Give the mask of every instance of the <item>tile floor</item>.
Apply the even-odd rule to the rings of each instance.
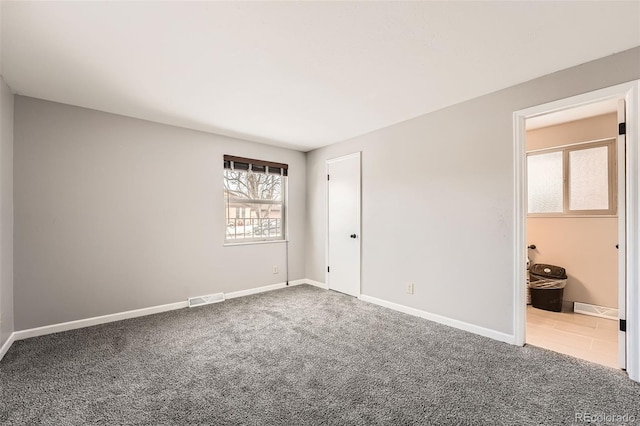
[[[563,312],[559,313],[533,308],[530,304],[527,308],[527,320],[526,343],[611,367],[618,368],[618,346],[618,321],[581,314]]]

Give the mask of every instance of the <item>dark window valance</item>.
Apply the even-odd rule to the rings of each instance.
[[[245,170],[251,170],[258,173],[269,173],[278,174],[286,176],[288,175],[288,165],[283,163],[279,163],[253,159],[246,158],[228,155],[224,155],[224,169]]]

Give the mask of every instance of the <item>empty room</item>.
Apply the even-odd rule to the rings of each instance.
[[[489,424],[493,425],[640,424],[640,1],[275,1],[253,2],[1,1],[0,10],[0,425],[250,425]]]

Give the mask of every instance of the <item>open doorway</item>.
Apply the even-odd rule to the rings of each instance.
[[[541,347],[614,368],[620,367],[618,342],[619,294],[618,258],[619,244],[619,211],[624,219],[624,197],[618,197],[618,185],[624,185],[624,179],[618,183],[618,168],[626,165],[618,163],[618,108],[623,107],[616,98],[526,119],[527,195],[526,240],[528,251],[528,272],[526,322],[526,343]]]
[[[631,326],[627,329],[626,324],[640,324],[640,285],[638,280],[640,276],[640,188],[639,173],[640,157],[639,118],[640,104],[639,99],[640,81],[633,81],[514,112],[514,157],[515,193],[514,278],[514,342],[520,346],[526,343],[527,315],[526,294],[527,286],[527,257],[529,250],[527,240],[528,199],[527,176],[526,121],[560,112],[614,100],[618,103],[618,131],[616,136],[617,184],[617,205],[618,231],[617,237],[618,279],[618,318],[617,324],[618,368],[625,369],[632,380],[640,381],[640,328]],[[568,155],[563,153],[561,162],[567,161]],[[550,247],[544,247],[545,252]]]

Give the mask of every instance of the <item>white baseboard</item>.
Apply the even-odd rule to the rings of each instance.
[[[56,324],[18,331],[14,332],[15,336],[15,340],[19,340],[81,328],[102,324],[133,318],[184,308],[188,307],[188,301],[174,303],[145,308],[106,315]]]
[[[302,280],[307,284],[317,287],[327,290],[328,290],[328,285],[324,283],[308,279]]]
[[[269,291],[280,289],[286,287],[286,283],[283,282],[265,286],[242,290],[229,293],[225,293],[225,299],[231,299]],[[290,282],[289,285],[295,285]]]
[[[149,315],[188,307],[188,301],[179,302],[145,308],[78,320],[61,323],[29,329],[14,332],[11,337],[2,347],[0,351],[0,360],[14,341],[81,328]],[[225,299],[231,299],[283,288],[287,287],[285,282],[244,290],[229,293],[225,293]],[[289,281],[289,286],[293,286],[308,283],[312,285],[308,279]]]
[[[102,324],[184,308],[188,307],[188,301],[173,303],[140,309],[57,324],[24,330],[14,332],[0,349],[0,361],[9,349],[14,341],[55,333]],[[515,337],[511,335],[435,314],[365,295],[360,295],[361,300],[411,315],[423,318],[449,326],[515,345]],[[270,291],[287,287],[286,282],[274,284],[225,294],[225,300]],[[324,283],[308,279],[289,281],[289,286],[306,284],[325,289],[329,287]]]
[[[245,290],[243,290],[230,293],[225,293],[225,299],[232,299],[237,297],[241,297],[264,292],[269,291],[275,290],[288,287],[286,286],[288,285],[284,282]],[[328,288],[322,283],[307,279],[300,279],[298,280],[289,281],[288,286],[290,287],[304,284],[308,284],[314,286],[326,289]]]
[[[361,294],[360,299],[366,302],[381,306],[411,315],[419,317],[445,325],[497,340],[511,344],[515,344],[515,336],[496,331],[472,324],[417,309]]]
[[[15,339],[15,332],[14,331],[9,337],[5,343],[0,347],[0,361],[2,360],[5,354],[6,354],[13,343]]]

